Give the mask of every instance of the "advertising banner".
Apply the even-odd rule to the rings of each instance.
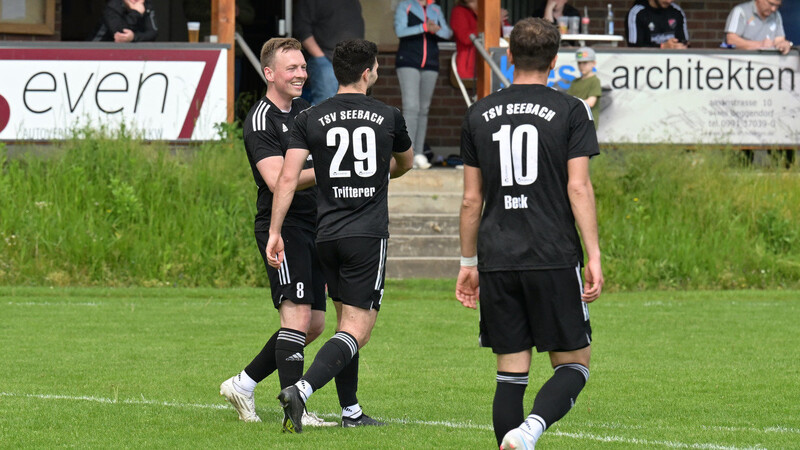
[[[627,50],[611,49],[596,49],[596,73],[604,90],[601,98],[598,137],[601,143],[729,144],[739,146],[795,146],[800,144],[800,56],[796,50],[785,56],[775,52]],[[556,68],[549,74],[548,85],[556,89],[566,91],[574,79],[580,76],[575,57],[575,49],[559,51]],[[493,58],[507,77],[513,81],[513,65],[509,67],[504,48],[492,49]],[[500,84],[494,76],[493,87],[500,88]]]
[[[76,131],[84,128],[103,129],[113,132],[124,126],[131,134],[146,139],[169,140],[205,140],[217,138],[216,124],[227,121],[227,48],[140,48],[135,46],[90,48],[48,47],[0,47],[0,140],[54,140],[68,138]]]

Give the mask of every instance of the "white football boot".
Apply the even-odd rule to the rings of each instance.
[[[520,428],[515,428],[506,433],[500,446],[500,450],[531,450],[535,448],[535,441],[531,435]]]
[[[326,421],[315,414],[310,412],[306,410],[303,414],[301,420],[303,426],[318,427],[327,427],[338,426],[338,422],[332,422]]]
[[[236,390],[233,384],[234,376],[220,384],[220,395],[226,398],[233,406],[236,410],[239,416],[239,419],[245,422],[261,422],[260,418],[256,413],[253,394],[247,395],[241,393]]]

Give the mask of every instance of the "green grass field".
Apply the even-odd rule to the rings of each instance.
[[[244,367],[278,325],[266,289],[196,289],[24,288],[0,287],[0,447],[303,448],[347,449],[368,448],[494,448],[490,408],[494,387],[494,359],[489,350],[476,347],[477,313],[460,306],[452,297],[453,281],[389,281],[383,306],[371,343],[362,350],[359,399],[367,413],[390,423],[388,427],[368,429],[308,429],[300,436],[280,433],[276,374],[266,379],[256,390],[256,405],[264,424],[243,424],[218,394],[218,384]],[[699,448],[704,449],[797,448],[800,441],[800,382],[798,378],[800,291],[693,292],[610,293],[591,306],[594,338],[591,379],[571,412],[544,435],[538,448]],[[330,419],[339,417],[335,388],[331,383],[312,397],[308,408]],[[536,356],[529,391],[535,391],[551,373],[544,355]],[[307,350],[308,362],[318,350],[321,339]],[[332,335],[332,320],[322,338]]]

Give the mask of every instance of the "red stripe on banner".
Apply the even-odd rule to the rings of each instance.
[[[222,50],[218,49],[211,50],[207,49],[199,50],[184,49],[178,50],[112,48],[106,49],[62,49],[48,48],[44,49],[34,48],[0,48],[0,60],[56,60],[75,61],[79,60],[94,61],[162,61],[201,62],[205,63],[204,68],[189,107],[181,130],[178,139],[190,139],[210,84],[213,73]]]

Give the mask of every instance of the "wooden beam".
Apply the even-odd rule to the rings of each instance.
[[[228,82],[227,87],[227,119],[230,124],[234,119],[234,69],[235,47],[235,21],[236,11],[235,0],[211,0],[211,34],[218,36],[218,42],[230,45],[227,61]]]
[[[478,13],[478,33],[483,33],[484,37],[484,47],[488,53],[490,48],[499,46],[499,40],[501,31],[500,10],[500,0],[479,0]],[[477,98],[483,98],[491,93],[491,70],[486,62],[478,54],[477,81]]]

